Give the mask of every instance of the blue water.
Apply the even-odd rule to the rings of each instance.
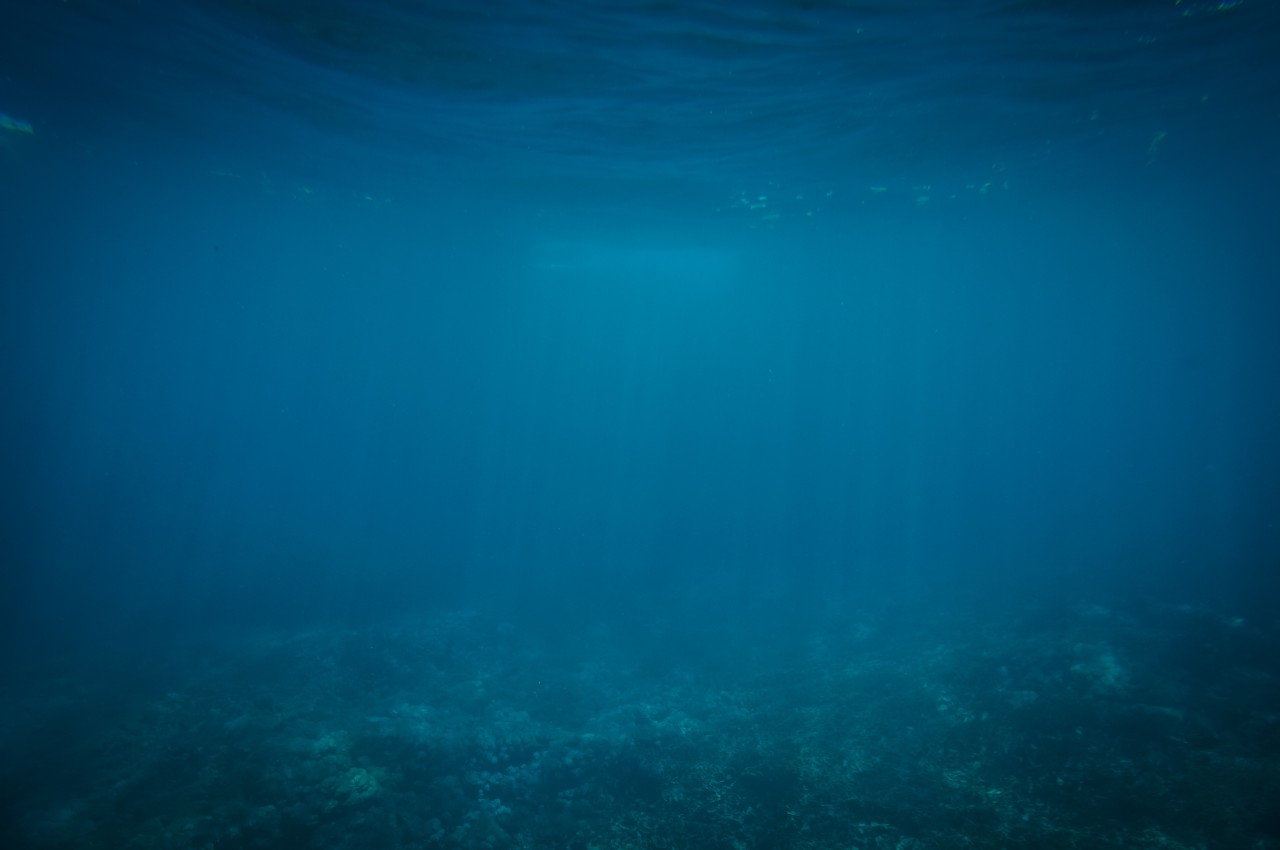
[[[1280,847],[1280,578],[1280,256],[1274,207],[1280,194],[1280,11],[1267,2],[459,3],[395,0],[20,1],[0,22],[0,846],[42,848],[620,848]]]

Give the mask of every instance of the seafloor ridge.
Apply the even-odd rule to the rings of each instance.
[[[634,628],[555,636],[478,613],[454,613],[388,626],[237,637],[169,650],[163,658],[99,660],[95,674],[45,661],[25,671],[41,683],[5,695],[0,744],[8,846],[40,848],[452,848],[608,850],[627,848],[1119,848],[1280,848],[1280,716],[1276,634],[1201,608],[1151,606],[1123,613],[1097,607],[993,621],[954,616],[927,621],[908,608],[831,617],[801,638],[657,628],[638,639]]]

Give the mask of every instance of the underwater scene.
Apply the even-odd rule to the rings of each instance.
[[[1280,6],[1261,0],[742,0],[495,0],[18,0],[0,16],[0,849],[58,850],[1280,850]]]

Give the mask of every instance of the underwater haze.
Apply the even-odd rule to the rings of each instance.
[[[1280,8],[1263,0],[764,2],[321,0],[18,0],[0,18],[0,847],[40,850],[639,850],[947,850],[951,848],[1280,848],[1280,243]]]

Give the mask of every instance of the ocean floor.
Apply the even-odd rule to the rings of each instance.
[[[971,848],[1280,848],[1280,636],[1276,631],[1200,607],[1151,605],[1122,611],[1091,605],[1007,616],[925,615],[908,607],[826,615],[802,630],[703,629],[663,625],[546,630],[469,610],[344,630],[235,634],[93,661],[34,660],[6,683],[0,711],[0,842],[5,848],[166,850],[252,848],[422,848],[604,850],[631,848],[868,848],[900,850]]]

